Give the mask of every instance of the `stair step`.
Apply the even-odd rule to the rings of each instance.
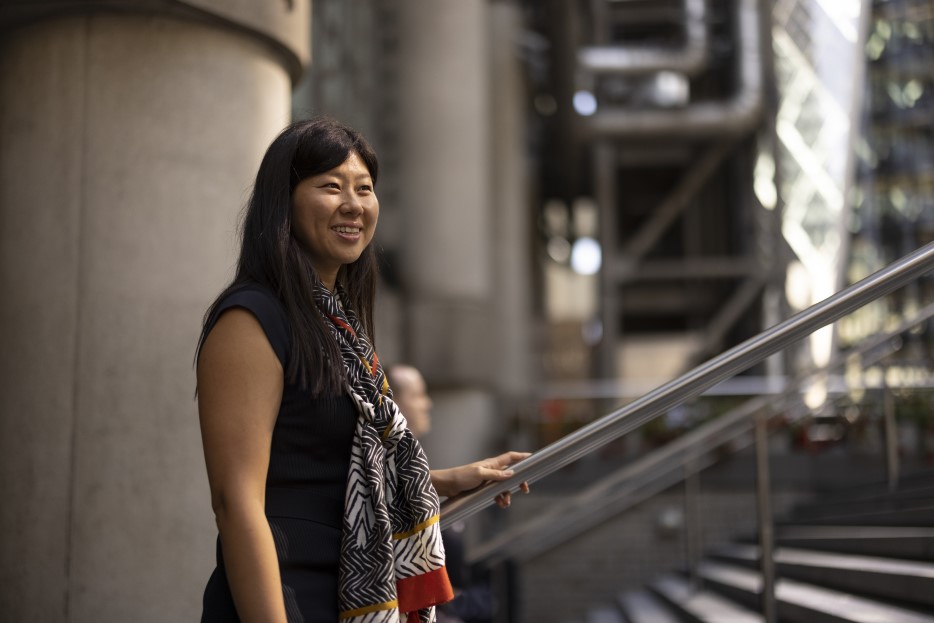
[[[934,564],[927,562],[824,552],[812,550],[781,547],[775,549],[774,554],[777,575],[843,590],[894,600],[934,607]],[[759,565],[759,546],[734,544],[718,548],[714,553],[718,558],[753,568]]]
[[[664,600],[695,621],[705,623],[764,623],[764,619],[761,615],[735,603],[711,591],[705,590],[692,590],[689,582],[682,578],[674,575],[664,575],[651,584],[650,588]]]
[[[926,527],[934,525],[934,499],[928,499],[924,504],[911,508],[896,510],[868,507],[860,512],[841,512],[837,513],[829,512],[819,515],[814,515],[806,517],[792,517],[793,521],[798,523],[805,522],[818,525],[838,525],[857,526],[861,525],[876,526],[909,526]],[[793,525],[793,522],[781,522],[780,526]]]
[[[777,527],[776,532],[776,545],[872,556],[924,560],[934,560],[934,528],[886,526],[830,526],[793,525]]]
[[[934,483],[926,486],[892,493],[876,494],[868,494],[857,497],[835,498],[824,498],[819,501],[807,503],[797,506],[792,513],[793,520],[806,521],[815,518],[848,514],[884,511],[895,512],[920,508],[929,508],[934,502]]]
[[[781,577],[775,584],[776,607],[779,618],[790,623],[840,623],[844,622],[861,623],[934,623],[934,616],[913,610],[894,606],[844,592],[812,585],[807,583]],[[706,584],[751,608],[760,602],[761,577],[758,572],[731,565],[705,561],[698,566],[698,573]]]
[[[628,623],[681,623],[681,619],[652,594],[646,591],[638,590],[632,590],[621,594],[618,598],[618,603]]]
[[[585,618],[585,623],[626,623],[621,612],[617,608],[610,606],[596,606],[589,610]]]
[[[822,494],[821,498],[830,501],[852,499],[863,499],[878,496],[892,495],[887,480],[878,480],[873,482],[857,484],[839,488]],[[934,469],[923,470],[901,475],[896,493],[905,492],[934,487]]]

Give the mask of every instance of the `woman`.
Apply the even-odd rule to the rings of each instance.
[[[439,498],[512,476],[508,466],[528,455],[514,452],[461,467],[432,471],[399,412],[371,343],[376,270],[372,240],[380,210],[374,190],[378,171],[375,153],[360,134],[334,120],[320,118],[291,124],[272,142],[260,166],[243,225],[241,250],[235,280],[208,309],[196,358],[200,422],[213,506],[219,531],[217,565],[205,591],[202,621],[295,622],[434,620],[434,606],[451,598],[438,525]],[[497,501],[507,506],[508,495]]]

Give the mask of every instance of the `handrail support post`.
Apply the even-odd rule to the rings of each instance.
[[[762,410],[755,417],[755,447],[757,515],[760,550],[761,590],[761,606],[765,623],[776,623],[775,578],[773,551],[774,536],[771,503],[768,437],[768,414]]]
[[[691,589],[694,593],[702,588],[698,569],[701,535],[701,521],[699,509],[700,481],[698,462],[696,458],[689,458],[684,465],[685,474],[684,491],[685,527],[685,543],[688,573]]]
[[[900,478],[900,468],[899,445],[896,417],[895,397],[892,390],[887,381],[883,379],[882,388],[882,398],[887,482],[889,492],[893,494],[897,490]]]

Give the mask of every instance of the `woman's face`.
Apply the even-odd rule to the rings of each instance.
[[[379,206],[370,174],[365,164],[356,152],[351,152],[347,159],[340,165],[324,173],[309,177],[301,181],[295,188],[292,195],[292,232],[308,253],[314,267],[325,286],[333,290],[340,266],[356,261],[372,239],[378,219]]]

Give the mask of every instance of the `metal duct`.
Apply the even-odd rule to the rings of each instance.
[[[599,46],[585,46],[580,48],[577,54],[578,63],[581,68],[596,73],[617,73],[631,75],[652,73],[665,70],[678,72],[690,76],[698,74],[708,65],[708,40],[706,22],[706,0],[685,0],[685,20],[686,42],[684,47],[676,50],[653,47]]]
[[[682,109],[652,110],[637,110],[618,108],[598,112],[582,120],[582,129],[590,138],[615,137],[655,137],[661,135],[678,135],[684,137],[704,137],[712,135],[741,135],[749,131],[759,119],[763,108],[762,55],[758,0],[736,0],[736,19],[738,26],[738,87],[736,93],[726,101],[697,103]]]

